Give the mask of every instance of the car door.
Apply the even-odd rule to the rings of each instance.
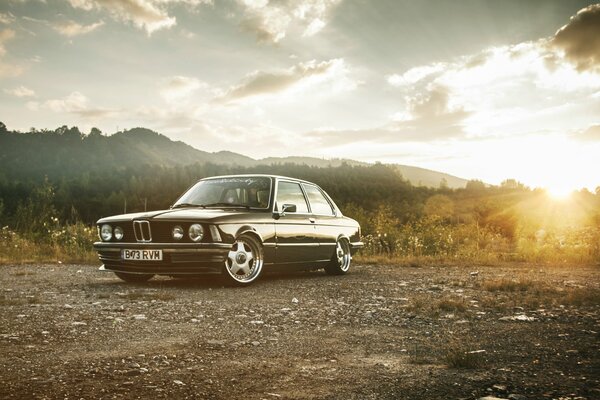
[[[310,213],[307,202],[300,184],[296,182],[283,180],[278,180],[275,206],[275,210],[278,216],[275,220],[276,244],[277,242],[276,255],[277,263],[281,264],[286,263],[302,263],[314,260],[318,251],[318,243],[314,240],[315,229],[314,227],[315,221]],[[282,216],[281,212],[284,204],[294,205],[296,208],[296,212],[286,211]]]
[[[319,261],[330,260],[334,252],[337,239],[340,233],[338,219],[332,206],[321,190],[321,189],[314,185],[303,183],[302,185],[310,206],[312,216],[315,221],[314,226],[315,232],[314,234],[315,240],[320,244],[315,254]]]

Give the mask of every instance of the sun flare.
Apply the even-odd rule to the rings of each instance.
[[[546,191],[551,198],[558,200],[565,200],[569,198],[575,189],[568,185],[562,185],[558,184],[546,188]]]

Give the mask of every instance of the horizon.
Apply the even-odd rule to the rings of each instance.
[[[530,187],[545,188],[558,196],[584,188],[593,191],[600,183],[600,70],[600,4],[586,1],[557,1],[505,2],[483,1],[440,2],[380,1],[372,4],[338,0],[305,0],[295,3],[241,0],[228,2],[201,0],[138,0],[136,9],[131,2],[109,3],[96,0],[68,0],[51,3],[32,1],[9,1],[0,5],[0,104],[6,114],[1,117],[9,129],[23,131],[68,125],[87,133],[93,126],[110,133],[142,126],[206,152],[231,151],[256,159],[271,157],[308,157],[389,163],[413,166],[497,185],[505,179],[515,179]]]

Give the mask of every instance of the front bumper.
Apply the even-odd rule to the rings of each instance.
[[[232,244],[224,243],[130,243],[96,242],[93,247],[98,253],[99,259],[103,264],[101,270],[129,273],[169,275],[189,275],[211,273],[220,273]],[[147,249],[160,249],[163,253],[163,261],[153,261],[123,260],[121,255],[122,249],[132,249],[136,250]]]

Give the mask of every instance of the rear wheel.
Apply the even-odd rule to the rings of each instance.
[[[264,258],[263,247],[259,240],[251,235],[241,235],[235,241],[227,255],[224,266],[225,270],[224,274],[228,281],[238,285],[245,285],[249,284],[259,277],[264,263]]]
[[[329,264],[325,268],[326,273],[332,275],[343,275],[347,273],[350,267],[351,261],[351,256],[350,245],[347,239],[342,238],[337,241],[335,251]]]
[[[155,274],[137,274],[118,272],[114,272],[115,275],[122,280],[126,282],[134,283],[138,283],[145,282],[152,278]]]

